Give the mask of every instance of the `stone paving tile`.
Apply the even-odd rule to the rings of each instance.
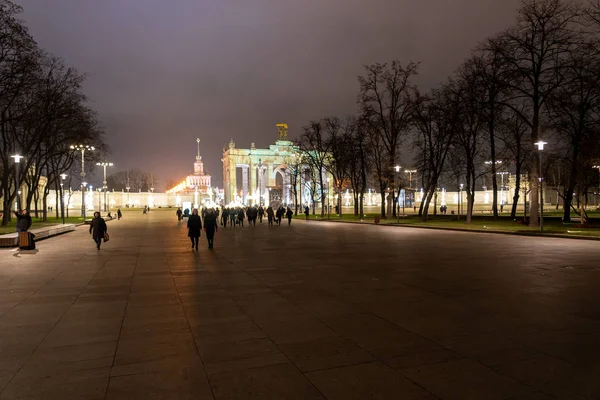
[[[243,399],[252,400],[274,399],[289,400],[320,400],[325,399],[304,376],[291,364],[287,363],[227,372],[210,374],[209,378],[216,400],[224,399],[239,400]]]
[[[208,382],[206,374],[198,357],[189,356],[182,358],[175,358],[154,362],[138,364],[132,364],[113,368],[108,388],[106,399],[213,399],[212,392]]]
[[[558,399],[591,399],[600,398],[600,382],[597,378],[600,373],[600,365],[597,364],[595,368],[589,369],[577,369],[565,361],[552,357],[547,356],[502,365],[495,367],[498,371],[508,376],[532,386],[533,387],[544,393],[550,393]]]
[[[459,359],[438,363],[403,369],[399,372],[442,399],[470,400],[499,399],[507,398],[532,392],[532,388],[485,367],[474,361],[466,359]]]
[[[335,331],[355,342],[364,349],[370,352],[380,358],[391,358],[396,356],[422,352],[432,350],[441,349],[440,345],[419,336],[371,314],[355,314],[323,319]]]
[[[201,338],[197,338],[196,342],[201,358],[205,364],[210,364],[219,362],[223,362],[247,358],[274,355],[281,353],[278,347],[270,340],[266,338],[217,344],[213,343],[206,344]]]
[[[23,399],[91,399],[89,400],[102,399],[105,397],[106,389],[109,379],[110,368],[99,368],[101,369],[84,370],[75,372],[61,373],[48,376],[30,377],[15,377],[2,392],[0,399],[12,399],[16,398]]]
[[[333,337],[304,342],[294,343],[286,343],[280,345],[281,349],[298,368],[304,372],[331,368],[373,361],[375,361],[374,357],[359,347],[349,340],[341,337]]]
[[[383,400],[390,399],[407,399],[405,400],[431,398],[431,394],[407,379],[396,371],[378,362],[374,362],[316,371],[307,373],[307,376],[328,400],[348,400],[379,399]]]

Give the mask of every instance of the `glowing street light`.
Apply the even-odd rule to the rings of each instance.
[[[107,186],[107,178],[106,171],[107,167],[112,167],[114,164],[111,162],[107,162],[106,160],[103,162],[99,162],[95,164],[98,166],[102,166],[104,174],[103,185],[102,189],[104,189],[104,211],[107,212],[107,191],[108,193]]]
[[[24,158],[24,157],[18,154],[16,154],[10,157],[14,159],[15,165],[15,173],[16,171],[15,177],[16,181],[17,199],[17,207],[20,213],[21,209],[21,198],[20,183],[19,170],[20,164],[20,160]]]
[[[82,193],[82,215],[85,221],[86,214],[85,205],[85,197],[84,193],[85,189],[85,185],[83,181],[85,180],[85,156],[84,158],[85,151],[93,151],[96,149],[92,146],[79,144],[80,145],[71,145],[69,149],[79,151],[81,152],[81,166],[82,168],[81,173],[82,185],[81,189]]]
[[[533,145],[537,146],[539,153],[538,152],[539,166],[539,181],[540,203],[540,231],[543,231],[543,184],[542,161],[542,154],[544,147],[548,143],[542,140],[540,140]]]

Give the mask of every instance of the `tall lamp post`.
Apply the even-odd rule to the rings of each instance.
[[[399,186],[397,182],[397,177],[399,172],[400,173],[402,167],[398,165],[397,164],[394,168],[396,173],[394,176],[395,177],[394,182],[395,185],[398,190],[398,196],[396,200],[396,206],[395,204],[396,209],[397,219],[397,223],[399,223],[399,211],[398,202],[400,194],[400,191]]]
[[[81,189],[82,193],[82,216],[84,220],[86,216],[85,203],[85,181],[84,183],[85,177],[85,151],[92,151],[96,149],[92,146],[78,144],[80,145],[71,145],[69,149],[80,151],[81,153],[81,166],[82,168],[81,173],[82,185]]]
[[[106,160],[103,162],[99,162],[95,165],[101,166],[103,167],[104,177],[103,181],[103,185],[102,189],[104,190],[104,212],[108,212],[107,205],[107,176],[106,172],[107,168],[113,166],[113,162],[107,162]]]
[[[597,198],[600,199],[600,165],[595,165],[591,168],[597,169],[599,173],[599,180]],[[598,205],[600,205],[600,201],[598,201]]]
[[[15,178],[16,182],[15,181],[15,186],[17,193],[17,207],[20,213],[21,211],[21,202],[20,181],[19,170],[20,164],[20,160],[25,157],[18,154],[17,154],[10,157],[14,159],[15,164],[15,168],[16,174]]]
[[[459,190],[458,205],[458,220],[460,220],[461,212],[462,194],[463,185],[462,182],[459,186]]]
[[[330,195],[329,197],[330,189],[330,179],[331,178],[327,177],[327,203],[328,219],[330,219]]]
[[[60,174],[61,182],[60,181],[61,193],[61,214],[63,226],[65,223],[64,202],[64,180],[66,179],[67,175],[68,174],[62,173],[64,174]]]
[[[539,181],[540,203],[540,231],[543,232],[543,184],[542,161],[542,154],[544,147],[548,143],[542,140],[540,140],[533,145],[537,146],[539,153],[538,152],[539,166]]]
[[[102,207],[101,206],[101,193],[103,189],[101,188],[97,188],[98,194],[99,194],[98,198],[99,196],[98,203],[99,201],[99,206],[98,211],[100,211]],[[106,205],[105,203],[105,207],[106,209]]]

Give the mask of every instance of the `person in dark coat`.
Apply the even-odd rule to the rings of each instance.
[[[107,226],[105,220],[101,216],[99,212],[94,212],[94,217],[91,222],[89,231],[93,238],[96,244],[98,250],[100,250],[101,243],[104,238],[107,231]]]
[[[273,209],[270,205],[267,209],[268,224],[269,225],[273,225],[274,214]]]
[[[198,214],[198,209],[194,208],[192,211],[192,215],[188,218],[187,228],[188,226],[188,237],[190,237],[192,244],[192,249],[198,250],[198,245],[199,237],[201,236],[202,224],[201,218]]]
[[[204,222],[204,228],[206,235],[208,243],[208,248],[213,250],[214,238],[215,231],[216,233],[218,229],[217,218],[217,214],[212,209],[207,212]]]
[[[122,213],[120,209],[120,207],[117,211],[117,216],[119,221],[122,217]]]
[[[32,220],[30,215],[29,215],[27,210],[22,210],[21,212],[15,211],[15,214],[17,218],[16,228],[17,232],[17,245],[19,245],[20,241],[19,237],[20,232],[25,232],[29,230],[32,225]]]
[[[309,216],[310,210],[308,206],[305,206],[304,211],[305,217],[306,215],[306,220],[309,220]]]
[[[276,212],[276,221],[279,226],[281,224],[281,220],[283,216],[284,212],[284,210],[282,206],[280,205]]]
[[[287,207],[286,216],[288,220],[288,225],[291,225],[292,218],[293,216],[293,212],[290,207]]]
[[[262,206],[259,206],[258,211],[258,217],[261,224],[262,222],[262,220],[265,212]]]
[[[244,225],[244,220],[245,216],[244,209],[243,207],[240,207],[237,215],[238,221],[241,227],[245,226]]]
[[[229,219],[229,214],[230,212],[228,208],[224,208],[221,214],[221,225],[225,227],[226,227]]]
[[[178,224],[183,218],[183,213],[181,209],[182,208],[178,208],[176,212],[176,214],[178,218]]]

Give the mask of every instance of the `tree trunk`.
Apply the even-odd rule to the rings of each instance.
[[[490,145],[490,151],[492,171],[493,202],[492,208],[493,214],[493,219],[496,220],[498,219],[498,190],[496,170],[496,160],[495,139],[494,134],[495,130],[494,117],[495,111],[494,107],[494,103],[492,100],[491,105],[491,113],[489,121]]]
[[[522,167],[520,162],[517,162],[516,165],[515,171],[516,175],[515,182],[515,191],[513,196],[513,200],[511,210],[511,218],[515,219],[516,215],[517,209],[520,196],[521,174],[521,169]]]

